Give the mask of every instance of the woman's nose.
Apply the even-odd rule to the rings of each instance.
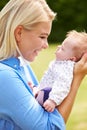
[[[44,49],[48,48],[49,44],[48,45],[48,41],[46,41],[43,46]]]

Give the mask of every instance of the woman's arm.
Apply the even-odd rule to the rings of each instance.
[[[72,109],[72,107],[74,103],[77,92],[82,80],[83,80],[84,77],[87,73],[87,54],[84,54],[84,55],[81,60],[77,63],[76,63],[74,71],[74,77],[72,82],[71,89],[69,94],[65,99],[57,108],[59,112],[60,112],[63,117],[66,123]]]

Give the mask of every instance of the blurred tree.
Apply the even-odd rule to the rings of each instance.
[[[3,6],[10,0],[0,0],[0,11],[3,7]]]
[[[87,11],[87,1],[85,0],[66,0],[68,1],[64,0],[46,0],[49,5],[52,9],[53,10],[56,12],[57,12],[57,16],[54,22],[53,23],[52,31],[50,36],[49,37],[49,42],[62,42],[65,37],[65,36],[68,30],[69,31],[74,29],[78,31],[82,31],[86,30],[87,32],[87,15],[86,17]],[[1,0],[0,3],[0,9],[2,9],[2,7],[10,0]]]
[[[49,41],[56,42],[54,41],[60,42],[64,39],[67,32],[68,31],[75,29],[78,31],[82,31],[86,30],[87,32],[87,15],[86,17],[87,11],[87,1],[83,0],[82,1],[80,0],[66,0],[68,1],[64,0],[47,0],[47,2],[52,9],[56,12],[57,12],[57,21],[56,19],[53,23],[53,26],[51,34],[49,38]]]

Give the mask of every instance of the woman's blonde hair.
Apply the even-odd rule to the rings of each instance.
[[[31,29],[32,25],[36,23],[42,22],[46,22],[48,21],[52,22],[54,19],[56,15],[56,13],[55,13],[50,9],[45,0],[10,0],[2,10],[1,9],[0,16],[0,60],[5,59],[9,57],[14,56],[18,53],[16,52],[20,52],[15,39],[14,32],[16,28],[18,25],[22,25],[23,27],[27,29]]]

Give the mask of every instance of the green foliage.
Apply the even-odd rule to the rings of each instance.
[[[46,0],[48,4],[52,9],[53,10],[56,12],[57,12],[57,16],[55,22],[54,20],[53,25],[51,35],[50,35],[48,40],[50,41],[48,42],[62,42],[64,39],[67,32],[74,29],[78,31],[82,31],[86,30],[87,31],[87,6],[86,8],[87,4],[87,1],[85,0]],[[0,3],[0,9],[2,9],[2,7],[10,0],[1,0]]]
[[[4,5],[10,0],[0,0],[0,11],[4,6]]]
[[[83,0],[82,1],[80,0],[66,0],[68,1],[64,0],[47,0],[48,3],[52,9],[56,12],[57,12],[57,19],[55,22],[54,20],[52,32],[49,38],[49,41],[53,41],[53,42],[57,41],[60,42],[64,39],[67,32],[68,31],[72,30],[74,29],[78,31],[82,31],[86,30],[87,32],[87,18],[86,13],[87,15],[87,9],[86,4],[87,6],[87,1]]]

